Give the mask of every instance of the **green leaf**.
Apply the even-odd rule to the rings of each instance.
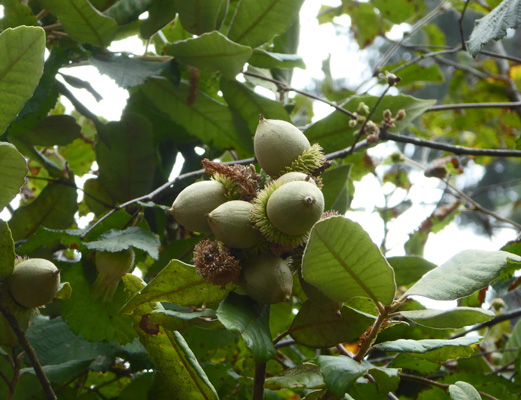
[[[9,143],[0,142],[0,169],[1,173],[0,178],[0,186],[2,189],[0,192],[0,211],[11,202],[11,201],[19,192],[24,183],[24,179],[27,174],[28,170],[25,159],[16,148],[16,147]]]
[[[219,32],[215,31],[210,33],[205,33],[197,37],[175,42],[166,46],[166,52],[182,63],[194,66],[204,72],[211,72],[220,71],[225,78],[233,79],[238,73],[242,71],[244,65],[251,55],[253,50],[249,47],[235,43]]]
[[[185,128],[187,132],[207,143],[224,150],[234,148],[251,154],[253,148],[252,139],[248,133],[237,130],[231,110],[226,106],[210,97],[201,91],[196,91],[196,98],[192,105],[187,103],[192,89],[182,82],[177,88],[169,80],[162,78],[152,78],[143,87],[143,92],[152,104],[178,124]]]
[[[304,303],[295,317],[289,330],[291,337],[299,343],[306,346],[316,348],[324,348],[331,347],[343,342],[356,342],[363,333],[374,323],[374,319],[364,314],[359,313],[348,307],[342,307],[340,310],[332,308],[330,305],[309,300]]]
[[[88,370],[92,360],[71,360],[61,364],[49,364],[42,367],[43,371],[51,383],[55,383],[62,382],[66,381],[79,375],[83,372]],[[35,374],[34,368],[24,368],[20,370],[20,374],[28,373]]]
[[[74,215],[77,210],[77,193],[76,188],[67,181],[60,181],[47,184],[37,198],[27,205],[21,206],[15,211],[9,222],[14,241],[17,241],[28,237],[37,231],[40,226],[52,229],[62,229],[69,228],[74,222]]]
[[[36,17],[29,6],[20,2],[19,0],[3,0],[2,4],[4,8],[3,17],[0,21],[0,29],[5,29],[10,27],[14,27],[22,25],[37,25],[38,21]]]
[[[353,128],[349,127],[349,122],[352,118],[338,110],[334,112],[310,126],[304,133],[311,142],[318,142],[324,149],[326,153],[346,148],[353,143],[355,135],[360,127]],[[376,109],[373,115],[372,119],[376,124],[382,121],[383,110],[389,109],[394,116],[399,109],[405,109],[406,115],[403,120],[396,122],[396,126],[388,131],[395,132],[402,130],[434,104],[436,100],[422,100],[406,95],[399,95],[395,96],[385,96]],[[378,96],[363,95],[354,98],[342,107],[354,113],[361,102],[365,103],[371,110],[379,99]]]
[[[33,94],[43,73],[45,44],[45,31],[39,27],[21,26],[13,29],[9,28],[0,33],[0,52],[3,56],[0,59],[0,101],[0,134],[4,132],[7,127],[15,118]]]
[[[422,257],[416,256],[397,256],[387,258],[387,260],[395,272],[395,277],[397,286],[408,285],[415,282],[428,272],[437,267],[435,264],[428,261]]]
[[[406,369],[417,371],[423,375],[432,375],[440,369],[440,365],[436,362],[432,362],[427,360],[420,359],[416,357],[413,357],[408,354],[404,353],[400,353],[394,358],[388,366],[393,368]]]
[[[96,155],[99,166],[99,180],[114,201],[123,202],[146,194],[151,191],[155,172],[156,160],[152,125],[146,117],[136,113],[126,113],[119,122],[110,122],[99,131],[99,139],[96,145]]]
[[[436,300],[454,300],[471,295],[472,293],[485,287],[497,277],[510,260],[521,264],[521,257],[513,254],[501,251],[492,252],[477,250],[466,250],[449,259],[446,263],[436,268],[422,278],[405,293],[406,296],[418,295]]]
[[[183,312],[168,310],[153,310],[149,318],[150,322],[161,325],[168,330],[175,330],[180,331],[194,325],[204,329],[222,329],[223,325],[218,320],[215,311],[208,308],[207,310],[190,312]]]
[[[318,363],[328,389],[332,393],[338,396],[343,397],[346,392],[353,386],[358,378],[368,373],[369,369],[373,367],[370,363],[363,361],[360,363],[346,356],[318,356]]]
[[[422,310],[400,311],[400,315],[421,325],[437,329],[455,329],[489,321],[495,317],[494,313],[488,310],[478,308],[466,307],[459,307],[451,310]]]
[[[59,18],[59,19],[66,31],[71,37],[71,38],[80,42],[102,47],[107,46],[113,39],[116,33],[117,28],[117,24],[114,19],[102,14],[97,10],[86,0],[42,0],[43,7]]]
[[[226,101],[231,108],[237,111],[248,124],[249,132],[255,133],[259,120],[259,115],[263,115],[267,119],[277,119],[291,122],[287,112],[281,103],[267,98],[256,93],[246,85],[235,80],[229,80],[221,79],[220,86]]]
[[[9,276],[12,272],[14,268],[15,257],[14,242],[11,235],[11,232],[6,221],[0,220],[0,281]]]
[[[114,19],[120,25],[128,24],[138,19],[139,16],[150,8],[156,0],[125,0],[123,1],[118,1],[111,7],[104,12],[104,14]]]
[[[176,15],[176,9],[172,0],[155,0],[148,11],[149,15],[147,19],[141,22],[140,29],[140,34],[144,39],[148,39],[158,31],[174,19]],[[187,4],[191,4],[194,2],[183,2]]]
[[[70,298],[61,302],[61,315],[67,322],[73,332],[90,341],[110,341],[115,340],[121,343],[126,343],[132,341],[136,335],[132,327],[132,322],[128,315],[121,315],[119,312],[125,300],[125,296],[123,292],[123,285],[120,285],[116,291],[112,301],[108,303],[104,303],[94,297],[91,290],[91,283],[85,275],[84,268],[81,264],[76,263],[72,265],[61,268],[61,279],[69,282],[72,288],[72,294]],[[91,264],[91,270],[95,269]]]
[[[386,305],[391,304],[394,298],[396,289],[394,281],[394,272],[377,247],[360,225],[341,216],[320,220],[313,226],[304,254],[302,264],[302,273],[304,280],[315,286],[331,299],[344,302],[356,297],[368,297],[376,303],[380,302]]]
[[[218,400],[218,396],[214,388],[181,334],[175,331],[171,332],[166,331],[163,327],[149,323],[143,315],[164,308],[158,303],[146,303],[137,307],[131,317],[134,322],[134,328],[138,334],[141,342],[147,351],[149,358],[156,367],[158,372],[168,386],[169,390],[168,396],[171,397],[173,392],[178,399],[210,400]],[[128,297],[135,297],[145,284],[141,279],[128,273],[123,278]]]
[[[482,398],[477,390],[471,385],[463,381],[459,381],[454,384],[449,386],[449,393],[452,400],[481,400]]]
[[[426,7],[423,0],[412,2],[408,0],[395,0],[391,1],[381,0],[373,0],[372,2],[374,5],[380,12],[382,16],[394,24],[399,24],[405,22],[411,22],[416,18],[411,18],[425,11]]]
[[[467,49],[474,58],[478,54],[482,46],[492,40],[501,40],[506,34],[508,28],[517,28],[521,22],[521,0],[503,0],[500,4],[487,15],[475,22],[475,26],[467,43]]]
[[[179,17],[184,28],[187,31],[194,34],[199,35],[219,29],[223,19],[227,11],[229,0],[193,0],[189,1],[181,0],[174,0],[175,7],[179,13]]]
[[[150,76],[160,75],[163,70],[167,69],[172,65],[172,61],[165,61],[147,60],[136,57],[131,57],[125,54],[117,55],[97,53],[89,57],[89,62],[98,69],[100,73],[112,78],[117,85],[126,89],[143,84]]]
[[[440,83],[445,81],[443,73],[441,69],[438,65],[434,64],[427,67],[422,66],[417,64],[413,64],[408,66],[402,70],[396,72],[396,75],[402,79],[397,85],[399,87],[403,87],[411,85],[416,85],[421,82],[429,82]],[[387,68],[385,69],[391,71],[393,68]]]
[[[227,36],[235,42],[248,45],[253,48],[258,46],[270,40],[276,35],[280,34],[286,31],[293,22],[298,13],[304,0],[242,0],[237,7],[229,28]]]
[[[203,304],[208,304],[217,303],[224,299],[228,293],[231,287],[224,290],[219,286],[207,282],[197,275],[194,267],[177,260],[172,260],[150,283],[124,305],[121,313],[128,313],[137,307],[146,303],[166,301],[183,306],[199,306]]]
[[[505,349],[521,349],[521,318],[516,323],[512,329],[509,337],[505,345]],[[513,361],[519,357],[519,351],[509,351],[502,354],[501,360],[501,364],[505,365]]]
[[[157,259],[159,257],[159,253],[158,249],[160,245],[158,238],[151,232],[137,227],[131,227],[124,230],[111,230],[103,234],[98,240],[85,243],[85,246],[90,249],[101,251],[116,252],[128,249],[132,247],[140,249],[148,253],[153,259]]]
[[[51,115],[43,119],[32,129],[15,136],[17,139],[22,140],[27,144],[43,146],[51,146],[55,145],[64,146],[74,141],[81,134],[81,128],[76,122],[74,117],[67,115]]]
[[[94,365],[103,366],[105,363],[105,359],[113,357],[118,349],[114,344],[87,341],[81,336],[75,335],[67,324],[61,317],[51,319],[39,319],[27,329],[26,335],[29,342],[34,349],[42,365],[53,364],[62,364],[74,360],[94,360]]]
[[[323,388],[325,385],[320,369],[317,365],[309,363],[304,363],[296,366],[296,367],[287,369],[276,375],[266,379],[264,387],[271,390],[277,390],[287,388],[297,388],[312,389]]]
[[[252,353],[255,361],[267,361],[275,356],[276,351],[272,343],[271,334],[269,328],[269,306],[258,304],[253,300],[246,296],[238,295],[232,292],[228,296],[219,306],[217,310],[217,316],[219,320],[230,331],[239,333],[242,337],[247,347]]]
[[[346,164],[344,165],[340,165],[336,167],[327,169],[322,175],[323,186],[322,190],[325,202],[324,209],[337,211],[341,215],[345,214],[349,207],[351,200],[351,195],[349,189],[350,174],[352,166],[351,164]]]
[[[468,357],[474,351],[471,345],[479,343],[482,337],[466,337],[454,339],[441,340],[433,339],[416,340],[406,339],[399,339],[394,341],[384,342],[374,345],[373,348],[376,351],[406,353],[414,356],[420,358],[435,362],[442,362],[451,359],[456,359],[462,357]]]
[[[258,48],[254,50],[252,56],[248,62],[249,64],[259,68],[264,68],[268,69],[275,68],[305,68],[305,64],[300,55],[294,54],[289,54],[269,52],[262,49]]]

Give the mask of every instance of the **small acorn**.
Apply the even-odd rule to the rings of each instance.
[[[289,172],[279,177],[276,181],[279,183],[283,184],[295,181],[303,181],[308,182],[315,185],[316,187],[316,183],[314,179],[305,173],[299,172],[293,171],[295,172]]]
[[[59,289],[60,283],[60,271],[53,263],[45,259],[34,258],[22,261],[15,265],[13,272],[8,278],[8,288],[9,292],[18,305],[22,306],[29,309],[32,308],[40,307],[52,301]]]
[[[214,180],[196,182],[186,187],[177,197],[173,203],[172,207],[168,212],[173,215],[176,221],[190,231],[205,233],[211,233],[212,231],[207,220],[206,215],[219,206],[227,201],[226,195],[226,188],[221,183]]]
[[[253,208],[253,204],[240,200],[233,200],[222,204],[208,214],[208,221],[211,228],[217,239],[229,247],[240,249],[246,249],[254,247],[258,243],[261,238],[260,232],[256,230],[250,220],[250,214]]]
[[[283,259],[271,254],[261,254],[246,260],[243,264],[242,280],[243,286],[249,296],[260,304],[273,304],[288,301],[291,296],[293,281],[292,275],[288,265]]]
[[[129,249],[114,252],[102,251],[97,251],[95,257],[95,263],[98,274],[92,288],[95,297],[106,303],[111,301],[118,286],[122,276],[131,271],[134,265],[135,254],[132,248],[127,248]]]
[[[260,165],[267,174],[275,177],[279,175],[296,160],[307,150],[311,147],[310,142],[300,130],[290,123],[282,120],[276,120],[266,119],[260,115],[260,120],[254,138],[254,150],[256,158]]]
[[[310,183],[301,181],[294,181],[286,184],[275,190],[268,200],[266,208],[267,216],[270,222],[280,231],[289,235],[299,235],[307,233],[311,228],[320,218],[324,210],[324,199],[321,191],[314,185]]]

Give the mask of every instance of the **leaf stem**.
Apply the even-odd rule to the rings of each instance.
[[[378,317],[372,326],[369,333],[363,340],[361,344],[358,352],[354,358],[355,361],[360,362],[362,361],[369,351],[372,344],[376,338],[379,332],[382,325],[387,318],[387,312],[383,312],[385,313],[380,313]]]
[[[32,366],[46,396],[47,400],[56,400],[57,398],[49,381],[43,370],[34,350],[28,341],[23,330],[20,326],[15,316],[8,310],[4,306],[0,304],[0,313],[2,313],[17,337],[19,343],[22,347],[27,355]]]
[[[252,400],[264,400],[264,386],[266,370],[266,362],[256,362],[255,367],[254,383],[253,388]]]

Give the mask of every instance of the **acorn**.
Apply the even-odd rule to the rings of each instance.
[[[212,231],[207,220],[206,215],[219,206],[227,201],[225,186],[214,180],[196,182],[186,187],[177,197],[173,203],[172,208],[168,211],[176,220],[180,224],[190,231],[205,233],[211,233]]]
[[[294,172],[289,172],[279,177],[276,181],[279,183],[283,184],[295,181],[303,181],[308,182],[315,185],[316,187],[316,183],[315,181],[310,175],[300,172],[292,171]]]
[[[34,258],[22,261],[15,265],[13,272],[8,278],[8,289],[11,296],[18,305],[29,309],[43,306],[52,301],[59,289],[60,283],[60,270],[51,262],[45,259]]]
[[[261,254],[246,260],[243,264],[243,269],[241,279],[245,290],[250,297],[259,303],[264,304],[273,304],[288,301],[291,296],[293,281],[292,275],[289,267],[286,261],[272,254]]]
[[[268,220],[279,230],[289,235],[301,235],[307,233],[311,228],[320,218],[324,210],[324,198],[321,191],[314,185],[308,182],[298,181],[294,181],[286,184],[275,190],[268,200],[266,208]]]
[[[122,276],[131,271],[134,265],[135,254],[132,248],[130,248],[125,250],[113,252],[105,251],[97,251],[95,257],[95,263],[98,274],[92,287],[93,289],[94,297],[99,299],[103,302],[107,303],[111,301],[122,277]]]
[[[217,239],[229,247],[240,249],[246,249],[254,247],[260,241],[261,237],[260,232],[256,230],[250,220],[250,214],[253,208],[253,204],[240,200],[233,200],[222,204],[208,214],[208,222],[212,231],[215,235]]]
[[[266,119],[261,115],[254,138],[254,150],[257,160],[262,168],[268,175],[276,177],[280,175],[286,168],[291,166],[294,161],[307,150],[311,147],[310,142],[300,130],[290,123],[282,120],[276,120]]]

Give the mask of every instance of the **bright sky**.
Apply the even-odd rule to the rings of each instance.
[[[350,39],[348,32],[350,19],[347,15],[335,19],[335,25],[318,25],[316,18],[321,5],[335,6],[340,4],[340,0],[306,0],[301,10],[301,29],[299,53],[303,58],[306,65],[306,70],[295,69],[292,85],[298,88],[305,89],[312,79],[323,79],[322,61],[331,54],[331,67],[333,78],[344,79],[344,86],[353,88],[371,73],[367,65],[368,52],[359,50],[358,45]],[[387,246],[390,250],[389,255],[404,255],[403,244],[422,221],[432,213],[434,206],[424,204],[435,204],[443,192],[439,180],[435,178],[426,178],[420,173],[411,174],[414,185],[408,195],[414,206],[390,224]],[[455,222],[438,234],[430,236],[425,251],[425,257],[432,262],[440,264],[459,252],[466,249],[497,250],[507,241],[515,238],[515,231],[511,229],[501,229],[491,238],[476,236],[469,228],[459,228]],[[108,120],[118,120],[129,96],[127,91],[116,86],[108,76],[100,75],[94,67],[82,66],[61,70],[67,74],[77,76],[88,81],[104,98],[98,103],[87,91],[70,88],[77,98],[94,113]],[[382,190],[375,176],[367,176],[360,182],[355,183],[356,191],[352,206],[355,211],[348,212],[347,216],[360,223],[376,243],[380,245],[383,235],[383,223],[373,210],[384,205]],[[135,54],[144,54],[144,45],[139,38],[129,38],[110,45],[109,51],[129,51]],[[396,148],[391,144],[381,144],[369,152],[378,162]],[[322,118],[333,111],[330,107],[317,101],[314,106],[315,120]],[[480,167],[468,169],[464,176],[455,180],[456,186],[465,180],[479,178],[482,173]],[[390,34],[395,38],[399,38],[407,26],[396,27]],[[181,167],[180,162],[175,166],[172,176],[178,175]],[[382,177],[386,167],[377,167],[377,174]],[[9,219],[9,213],[5,210],[0,214],[0,218]],[[73,106],[63,97],[62,101],[70,111]],[[90,218],[81,220],[82,226],[86,225]],[[394,201],[398,202],[403,193],[398,195]],[[17,198],[12,205],[16,208],[18,204]],[[0,6],[0,18],[4,8]],[[78,184],[88,178],[84,177]]]

